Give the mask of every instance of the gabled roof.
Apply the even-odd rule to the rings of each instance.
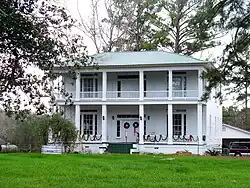
[[[236,127],[226,124],[222,124],[222,126],[223,126],[236,130],[240,132],[245,133],[250,135],[250,132],[240,128]]]
[[[98,54],[92,56],[94,59],[94,63],[98,64],[100,66],[108,66],[113,65],[117,66],[136,65],[149,65],[160,64],[164,65],[171,64],[207,64],[208,62],[209,61],[205,61],[191,57],[175,53],[160,51],[144,51],[136,52],[132,51],[134,52],[106,52]]]

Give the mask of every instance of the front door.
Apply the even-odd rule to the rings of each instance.
[[[118,115],[117,122],[116,137],[120,139],[121,142],[136,142],[137,136],[138,131],[139,133],[139,120],[138,115]]]

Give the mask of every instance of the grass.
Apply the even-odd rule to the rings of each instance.
[[[179,156],[177,157],[146,155],[58,155],[25,154],[0,154],[0,187],[3,188],[31,187],[29,188],[53,187],[76,188],[80,187],[89,188],[100,188],[104,187],[111,188],[136,188],[141,187],[145,188],[178,187],[186,188],[207,187],[217,188],[243,187],[245,188],[250,187],[250,160],[245,160],[233,158],[226,158],[198,157],[191,156],[187,157]],[[174,160],[167,160],[170,158],[174,158]]]

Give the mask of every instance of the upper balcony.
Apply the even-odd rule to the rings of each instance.
[[[168,71],[154,71],[150,72],[148,71],[126,72],[109,72],[87,73],[78,74],[76,81],[68,75],[63,75],[64,85],[66,91],[71,94],[73,100],[84,101],[146,101],[187,100],[199,100],[205,85],[203,79],[200,78],[200,70],[175,71],[170,70]],[[64,101],[64,95],[57,95],[57,101]]]

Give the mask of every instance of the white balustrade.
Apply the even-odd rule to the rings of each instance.
[[[139,99],[139,91],[107,91],[107,99]]]
[[[93,91],[89,92],[80,92],[80,98],[81,100],[84,99],[82,100],[87,99],[93,98],[96,99],[101,99],[102,97],[102,91]]]
[[[106,95],[107,100],[111,100],[130,99],[137,99],[139,100],[140,95],[140,91],[108,91],[107,90]],[[144,91],[144,99],[147,100],[160,100],[165,99],[163,100],[168,100],[169,96],[169,91],[165,90],[156,90],[154,91]],[[175,99],[186,99],[184,100],[191,99],[197,99],[198,97],[198,90],[173,90],[172,94],[172,98]],[[80,100],[90,100],[92,99],[97,100],[101,100],[103,95],[102,91],[91,91],[89,92],[80,92]],[[69,92],[65,94],[59,93],[55,93],[55,96],[57,100],[61,100],[69,98],[74,99],[76,95],[75,96],[75,92]]]

